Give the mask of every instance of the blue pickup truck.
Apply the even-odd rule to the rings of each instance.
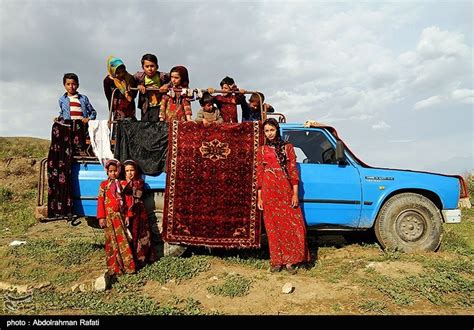
[[[457,223],[461,221],[461,213],[458,204],[459,199],[468,195],[463,177],[415,171],[379,168],[368,166],[356,157],[342,141],[333,127],[320,125],[310,126],[303,124],[281,123],[281,136],[295,146],[300,177],[300,186],[299,195],[304,216],[309,229],[332,231],[348,231],[373,229],[381,247],[401,250],[406,252],[419,251],[435,251],[441,243],[444,222],[449,223]],[[72,169],[74,204],[74,214],[79,217],[95,217],[97,206],[97,193],[100,182],[106,178],[103,168],[96,159],[75,160]],[[166,177],[166,173],[155,176],[143,176],[147,189],[145,203],[151,217],[155,216],[159,223],[162,218]]]

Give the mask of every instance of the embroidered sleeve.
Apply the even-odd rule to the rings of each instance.
[[[105,181],[101,183],[99,187],[98,199],[97,210],[97,219],[106,218],[105,201],[105,191],[106,181]]]
[[[170,96],[165,95],[164,94],[160,103],[160,118],[165,118],[167,104],[169,97]]]
[[[293,185],[298,185],[299,181],[298,171],[296,165],[296,155],[293,146],[290,144],[286,144],[286,148],[288,163],[287,162],[288,173],[290,177],[290,183]]]
[[[260,147],[259,148],[257,154],[257,189],[259,189],[259,191],[262,187],[263,176],[264,172],[263,157],[264,147],[262,146]]]
[[[192,116],[192,111],[190,102],[188,98],[186,97],[184,97],[182,101],[183,107],[184,107],[185,115],[189,115]]]

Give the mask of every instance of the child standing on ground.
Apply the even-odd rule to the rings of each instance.
[[[101,228],[104,228],[105,238],[106,263],[110,275],[128,273],[134,273],[136,269],[136,265],[133,256],[129,241],[128,230],[122,215],[125,209],[122,197],[122,188],[118,179],[120,172],[120,164],[118,160],[112,159],[106,162],[105,167],[108,179],[100,183],[98,198],[97,217]]]
[[[130,118],[136,121],[135,112],[135,104],[134,99],[137,93],[135,90],[131,90],[131,88],[136,88],[137,86],[136,82],[132,75],[126,71],[126,67],[122,60],[111,55],[107,60],[107,67],[108,75],[105,77],[103,82],[104,92],[108,101],[109,109],[111,108],[113,113],[113,120],[121,120],[126,118]],[[116,88],[118,91],[113,92]],[[113,101],[112,98],[112,93],[113,95]]]
[[[138,102],[138,106],[141,110],[141,121],[153,121],[155,122],[159,120],[160,105],[162,94],[168,91],[167,82],[168,84],[170,79],[168,73],[160,72],[158,70],[158,58],[153,54],[144,54],[141,61],[143,71],[137,72],[134,76],[137,82],[139,91],[140,91]]]
[[[122,181],[123,193],[125,200],[126,207],[125,216],[125,223],[130,228],[132,239],[130,243],[137,269],[139,269],[156,260],[156,253],[151,244],[151,231],[149,226],[147,213],[143,202],[142,197],[144,186],[144,181],[139,177],[138,168],[136,162],[132,160],[127,160],[123,163],[125,170],[125,174],[126,180]]]
[[[226,76],[220,83],[221,89],[225,92],[224,94],[215,96],[215,102],[221,113],[224,123],[238,123],[237,108],[237,104],[241,105],[246,102],[244,94],[245,90],[237,87],[233,78]],[[215,92],[213,88],[209,88],[208,90],[211,94]],[[239,93],[234,93],[238,91]]]
[[[202,108],[198,111],[197,116],[195,120],[197,122],[202,122],[206,126],[213,123],[218,124],[223,123],[223,119],[218,108],[215,107],[214,102],[215,98],[208,92],[204,92],[202,96],[199,101]]]
[[[160,107],[160,121],[164,121],[170,123],[175,120],[182,121],[192,121],[192,112],[189,97],[187,94],[180,91],[175,91],[175,89],[187,89],[189,85],[189,81],[188,70],[183,66],[174,66],[170,72],[171,88],[169,94],[163,95]]]
[[[97,114],[96,111],[91,104],[87,96],[79,93],[77,91],[79,87],[79,77],[74,73],[66,73],[63,77],[63,83],[66,93],[59,98],[59,105],[60,109],[59,118],[67,120],[82,120],[83,123],[87,123],[90,119],[94,120]]]

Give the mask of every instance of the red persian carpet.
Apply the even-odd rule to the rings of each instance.
[[[176,121],[170,126],[169,135],[167,178],[163,225],[163,238],[165,242],[202,246],[232,248],[245,248],[260,247],[260,238],[261,230],[260,213],[257,208],[256,165],[257,150],[262,138],[258,122],[247,122],[239,124],[224,124],[205,127],[201,123]]]

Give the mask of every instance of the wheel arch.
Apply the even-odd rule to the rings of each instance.
[[[373,219],[372,228],[374,228],[377,219],[384,205],[393,197],[400,194],[405,193],[415,193],[423,196],[427,198],[441,211],[443,208],[443,204],[439,195],[432,191],[425,189],[416,189],[409,188],[405,189],[400,189],[393,191],[386,195],[380,204],[376,213]]]

